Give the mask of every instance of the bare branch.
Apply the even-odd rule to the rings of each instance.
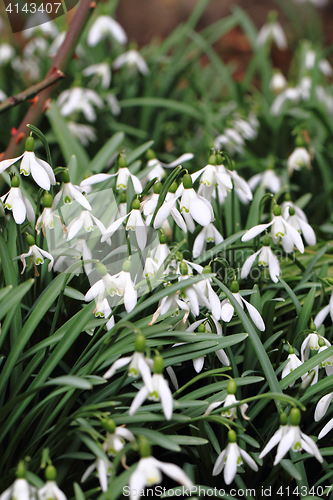
[[[4,112],[8,109],[17,105],[27,100],[33,98],[37,94],[51,85],[55,83],[66,76],[60,70],[56,70],[54,73],[40,82],[13,96],[11,96],[1,103],[0,104],[0,114]]]
[[[76,46],[80,38],[82,32],[88,20],[91,13],[96,7],[95,1],[87,0],[81,0],[70,25],[65,39],[53,61],[52,65],[44,80],[52,76],[55,72],[64,70],[67,64],[72,58],[74,54]],[[50,98],[53,88],[53,84],[43,90],[38,95],[38,100],[33,103],[16,132],[12,137],[10,142],[6,150],[1,157],[1,160],[17,156],[21,148],[22,142],[29,132],[26,124],[36,124],[41,117],[43,113],[47,108],[47,103]]]

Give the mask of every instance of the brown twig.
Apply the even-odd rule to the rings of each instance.
[[[1,103],[0,104],[0,114],[6,111],[6,110],[30,99],[43,90],[57,82],[59,80],[65,77],[64,73],[57,69],[54,73],[40,82],[13,96],[11,96]]]
[[[65,69],[66,65],[73,57],[77,43],[92,11],[97,7],[95,1],[87,0],[81,0],[79,5],[70,25],[65,39],[53,61],[52,65],[47,74],[44,81],[56,73]],[[17,156],[21,148],[21,144],[25,144],[23,140],[27,135],[31,131],[27,128],[27,124],[36,124],[47,107],[47,102],[51,95],[53,87],[53,84],[43,90],[38,95],[38,99],[32,105],[28,111],[16,132],[14,133],[6,150],[1,157],[1,160]]]

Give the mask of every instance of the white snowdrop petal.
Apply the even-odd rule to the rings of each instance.
[[[249,313],[252,320],[256,326],[260,331],[264,331],[265,329],[265,325],[263,320],[260,314],[256,308],[251,304],[244,299],[242,298],[243,301]]]
[[[164,415],[167,420],[171,420],[173,411],[173,399],[171,391],[168,384],[163,377],[163,375],[158,375],[158,392],[161,402],[163,410]]]
[[[224,479],[226,484],[229,485],[233,480],[237,472],[237,463],[239,455],[238,446],[236,443],[229,443],[228,448],[227,455],[226,459],[227,458],[224,470]]]
[[[199,373],[200,373],[204,365],[204,356],[200,356],[200,357],[193,359],[193,366],[196,372]]]
[[[9,167],[15,163],[25,155],[23,154],[18,157],[12,159],[8,159],[0,161],[0,174]]]
[[[207,226],[211,221],[212,220],[211,215],[211,213],[205,202],[204,202],[198,198],[199,199],[193,200],[192,198],[189,208],[190,213],[194,220],[199,224],[203,226]]]
[[[137,411],[142,405],[147,398],[149,394],[148,390],[146,386],[143,386],[136,395],[132,402],[131,407],[130,405],[129,414],[130,416],[134,415]]]
[[[331,392],[320,399],[316,406],[314,417],[314,421],[319,421],[326,413],[331,402],[333,397],[333,392]]]
[[[313,229],[307,222],[300,218],[298,218],[299,223],[306,242],[309,246],[313,246],[316,245],[316,237],[315,233]]]
[[[261,250],[259,250],[246,259],[243,265],[241,273],[241,279],[245,279],[247,277],[251,270],[252,266]]]
[[[280,427],[273,435],[266,445],[262,451],[259,456],[260,459],[264,457],[268,453],[280,442],[282,435],[282,428]]]
[[[239,448],[239,451],[241,456],[244,460],[254,471],[258,471],[258,466],[251,456],[244,450],[241,448]]]
[[[221,473],[225,464],[225,460],[226,450],[225,448],[219,455],[215,463],[213,470],[212,475],[215,476]]]
[[[241,241],[245,242],[249,241],[260,234],[262,232],[274,223],[274,218],[270,223],[266,224],[260,224],[256,226],[255,226],[249,230],[242,236]]]
[[[103,378],[107,379],[111,378],[118,369],[123,367],[130,363],[132,359],[132,357],[123,357],[125,358],[121,358],[115,361],[103,376]]]
[[[284,457],[291,447],[293,443],[294,432],[291,428],[283,437],[280,442],[277,451],[274,462],[274,466],[281,461],[282,458]]]
[[[222,302],[221,313],[221,319],[225,322],[230,322],[233,316],[234,312],[234,308],[231,303],[227,300],[224,302]]]
[[[193,482],[192,482],[181,468],[175,464],[162,462],[151,457],[153,461],[152,463],[165,474],[185,487],[190,488],[193,486]]]
[[[323,428],[320,432],[318,436],[318,439],[321,439],[333,429],[333,417]]]

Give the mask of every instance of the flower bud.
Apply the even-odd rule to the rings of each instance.
[[[107,269],[105,265],[99,262],[96,265],[95,269],[97,273],[101,276],[106,276],[104,275],[108,274]]]
[[[295,215],[295,209],[293,207],[289,206],[289,215],[291,216]]]
[[[228,382],[227,387],[227,393],[231,395],[234,395],[236,393],[237,385],[234,379],[230,379]]]
[[[15,173],[11,180],[11,187],[18,188],[20,185],[20,180],[19,178]]]
[[[123,168],[127,167],[127,161],[125,157],[121,155],[120,155],[118,160],[118,164],[119,168]]]
[[[140,208],[140,203],[139,199],[135,199],[132,203],[132,209],[135,210],[139,210]]]
[[[52,195],[48,192],[45,192],[44,196],[43,197],[43,204],[45,208],[50,208],[52,207],[53,199]]]
[[[206,330],[205,324],[203,323],[201,323],[198,327],[197,331],[200,333],[204,333]]]
[[[157,374],[162,374],[163,372],[164,363],[163,358],[162,356],[158,354],[158,355],[155,356],[154,361],[154,373]]]
[[[146,152],[146,157],[148,160],[155,159],[156,157],[156,156],[155,152],[151,149],[149,148]]]
[[[119,201],[121,203],[126,203],[127,201],[127,196],[125,192],[121,192],[120,194]]]
[[[169,188],[169,192],[171,193],[175,193],[177,190],[178,186],[176,181],[173,181]]]
[[[224,160],[224,158],[219,152],[216,156],[216,165],[222,165]]]
[[[191,174],[185,174],[183,177],[183,185],[185,189],[191,189],[193,185],[191,176],[189,175]]]
[[[66,183],[70,183],[70,176],[68,171],[66,170],[64,171],[63,171],[61,175],[62,179],[63,182]]]
[[[280,415],[280,425],[284,426],[287,425],[288,421],[288,417],[286,413],[284,412],[283,411]]]
[[[160,194],[162,187],[162,183],[160,182],[156,182],[154,185],[153,190],[155,195],[156,194]]]
[[[273,215],[276,216],[280,216],[281,214],[281,209],[279,205],[275,205],[273,208]]]
[[[134,342],[134,348],[136,352],[144,352],[145,350],[146,344],[146,340],[144,335],[140,333],[141,334],[137,334],[137,335]]]
[[[310,328],[312,331],[316,331],[316,326],[312,319],[311,320],[310,324]]]
[[[116,426],[116,425],[113,419],[103,419],[101,422],[101,423],[103,427],[108,433],[112,434],[115,432]]]
[[[24,461],[20,461],[17,467],[16,474],[16,475],[18,479],[22,479],[26,478],[26,467]]]
[[[238,293],[239,291],[239,285],[237,281],[235,280],[234,280],[231,285],[230,287],[230,291],[233,293]]]
[[[209,165],[214,165],[212,166],[216,165],[216,161],[217,159],[215,154],[211,154],[213,155],[210,155],[208,162]]]
[[[151,447],[148,441],[145,436],[140,436],[139,439],[139,447],[141,458],[146,458],[151,456]]]
[[[52,465],[48,465],[46,468],[45,473],[45,477],[46,481],[55,481],[57,473],[56,472],[56,468]]]
[[[25,144],[25,150],[28,152],[33,152],[34,150],[34,146],[35,142],[33,137],[31,136],[30,136],[26,139]]]
[[[165,244],[166,242],[166,238],[165,234],[161,233],[163,234],[160,234],[159,240],[160,244]]]
[[[122,269],[122,271],[126,272],[130,272],[131,268],[131,262],[130,260],[126,260],[123,264]]]
[[[300,424],[301,418],[301,414],[299,409],[297,408],[292,408],[291,412],[290,413],[290,424],[294,426],[298,426]]]
[[[235,432],[236,431],[230,430],[228,433],[228,439],[230,443],[236,443],[237,441],[237,436]]]
[[[212,273],[212,269],[210,265],[208,265],[204,267],[202,273],[205,274]]]
[[[270,239],[268,235],[266,234],[263,241],[263,246],[270,246]]]
[[[27,245],[28,243],[29,247],[35,245],[35,240],[33,236],[29,234],[27,234],[26,237]]]
[[[187,265],[183,260],[180,264],[180,272],[182,276],[183,274],[183,276],[188,274],[188,269]]]

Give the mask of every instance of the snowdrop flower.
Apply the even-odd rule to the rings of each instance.
[[[52,21],[50,16],[46,12],[38,11],[32,16],[29,16],[26,24],[22,32],[23,38],[28,38],[34,35],[40,33],[44,35],[49,36],[53,38],[56,37],[59,31],[55,23]]]
[[[12,60],[13,59],[15,55],[15,51],[13,47],[9,44],[5,43],[1,43],[3,44],[0,44],[0,66],[2,66],[6,64]]]
[[[54,217],[58,217],[62,223],[61,217],[59,215],[55,215],[54,213],[59,201],[61,196],[61,191],[53,199],[51,193],[46,192],[43,197],[44,210],[38,218],[36,224],[35,228],[38,235],[40,232],[40,226],[44,235],[46,238],[46,228],[53,229],[54,227]],[[64,231],[68,231],[67,230],[63,224]]]
[[[153,258],[149,256],[149,257],[146,258],[145,264],[143,272],[143,276],[147,278],[151,278],[154,277],[159,269],[159,267],[157,263],[155,262]]]
[[[332,400],[333,396],[333,392],[330,393],[322,397],[318,402],[316,406],[314,417],[314,421],[319,421],[325,415]]]
[[[129,178],[131,178],[135,192],[138,194],[142,192],[142,186],[140,180],[136,176],[132,174],[127,167],[127,162],[125,156],[120,156],[118,161],[119,169],[115,174],[96,174],[83,180],[80,184],[81,188],[82,187],[90,186],[102,182],[111,178],[117,176],[116,183],[116,190],[126,190]]]
[[[197,293],[198,297],[199,305],[205,305],[212,314],[215,320],[219,320],[221,312],[221,305],[219,297],[213,289],[211,285],[212,279],[208,278],[201,281],[193,285],[194,288]],[[210,265],[208,265],[202,270],[202,274],[212,273],[212,269]]]
[[[216,137],[214,141],[214,147],[218,150],[224,148],[231,154],[238,153],[242,154],[244,150],[245,142],[241,134],[236,130],[232,128],[225,128],[223,134]]]
[[[320,367],[323,368],[325,368],[326,373],[328,376],[333,374],[333,357],[332,355],[328,357],[325,360],[320,363]],[[329,347],[326,345],[324,345],[324,338],[320,338],[318,344],[319,342],[320,347],[318,351],[318,355],[319,354],[327,349]]]
[[[162,472],[171,478],[187,488],[191,488],[193,486],[192,482],[180,467],[174,464],[162,462],[151,456],[150,446],[146,438],[141,437],[140,446],[141,459],[139,460],[138,465],[129,480],[130,500],[137,500],[138,495],[141,496],[141,494],[144,490],[145,486],[151,486],[155,484],[159,484],[162,480]]]
[[[109,88],[111,80],[111,70],[110,65],[106,62],[103,63],[95,64],[89,66],[82,71],[83,75],[86,76],[95,75],[101,78],[101,85],[103,89]]]
[[[86,210],[82,210],[79,216],[72,220],[67,227],[67,242],[74,238],[83,227],[85,231],[90,232],[94,230],[94,222],[102,234],[104,234],[105,230],[104,224]]]
[[[278,259],[273,252],[270,247],[270,241],[268,236],[266,235],[263,241],[263,247],[259,250],[246,259],[243,265],[241,273],[241,279],[245,279],[249,274],[254,263],[257,257],[259,266],[268,266],[271,279],[274,283],[278,283],[278,279],[280,274],[280,267]]]
[[[106,100],[109,106],[111,111],[114,116],[118,116],[121,112],[121,110],[118,99],[117,98],[113,93],[108,93],[105,97]]]
[[[69,172],[66,170],[61,173],[62,177],[63,185],[60,191],[62,193],[64,204],[72,204],[73,199],[81,205],[87,210],[92,210],[91,206],[86,197],[82,194],[83,188],[73,185],[70,180]]]
[[[181,228],[184,233],[187,233],[187,227],[185,222],[183,218],[177,208],[177,197],[174,193],[169,191],[166,196],[165,200],[159,209],[156,215],[154,222],[154,228],[157,229],[163,227],[167,221],[168,216],[171,215],[176,224]],[[158,201],[159,195],[155,191],[160,191],[162,186],[161,183],[156,183],[154,186],[154,193],[157,197],[153,200],[149,200],[147,207],[145,203],[144,209],[144,213],[150,212],[150,214],[147,214],[147,224],[149,225],[151,221]],[[170,189],[174,188],[171,184]]]
[[[159,243],[155,249],[153,251],[153,256],[154,260],[158,265],[159,269],[166,261],[166,260],[170,254],[170,251],[166,242],[166,236],[162,233],[159,238]]]
[[[282,380],[284,378],[297,368],[303,364],[301,360],[297,357],[292,346],[289,346],[289,352],[286,365],[283,369],[281,377]],[[293,386],[295,382],[292,382],[289,386],[289,388]],[[304,379],[306,375],[304,375],[300,378]]]
[[[35,500],[36,496],[36,488],[29,484],[26,478],[26,469],[23,461],[20,461],[17,468],[16,474],[17,478],[11,486],[3,492],[0,496],[0,500]]]
[[[54,466],[48,465],[45,471],[45,476],[46,482],[44,486],[38,490],[38,494],[39,500],[67,500],[66,496],[60,489],[57,485],[55,479],[56,481],[56,470]]]
[[[261,173],[255,175],[249,179],[248,183],[252,191],[256,189],[259,184],[263,186],[273,193],[277,193],[281,188],[281,181],[278,175],[274,171],[274,170],[269,168],[265,171]]]
[[[0,102],[2,102],[7,99],[7,95],[0,89]]]
[[[223,242],[223,237],[220,233],[211,222],[210,224],[202,229],[199,233],[194,242],[193,247],[193,258],[197,258],[204,252],[206,248],[206,244],[211,242],[217,245]]]
[[[107,273],[106,267],[102,264],[98,264],[96,267],[97,272],[104,277],[92,285],[92,286],[85,295],[85,301],[89,302],[98,296],[107,294],[113,297],[114,295],[123,296],[125,308],[127,312],[131,312],[137,303],[137,292],[134,288],[134,285],[131,279],[130,273],[131,263],[130,261],[125,261],[121,272],[115,275],[111,276]]]
[[[215,186],[219,188],[223,194],[225,198],[227,194],[233,187],[233,184],[231,179],[230,172],[226,171],[222,164],[222,158],[220,159],[221,155],[212,154],[209,158],[208,163],[204,168],[196,173],[201,175],[200,182],[200,186],[198,192],[199,195],[201,195],[209,201],[210,201],[215,190]],[[217,161],[221,161],[221,165],[216,166]]]
[[[298,231],[281,216],[281,206],[275,205],[273,209],[273,217],[270,223],[256,225],[249,230],[242,236],[241,240],[245,242],[249,241],[271,226],[271,235],[274,243],[277,244],[280,238],[282,238],[282,244],[284,249],[287,253],[292,251],[295,245],[300,252],[304,254],[304,246],[300,235]]]
[[[287,47],[287,42],[286,37],[282,28],[280,24],[277,22],[269,19],[268,23],[263,25],[258,34],[256,42],[257,46],[260,47],[266,45],[267,41],[270,44],[273,40],[277,46],[281,50],[285,50]],[[276,18],[275,13],[271,13],[270,18]]]
[[[325,76],[329,77],[331,76],[333,71],[331,66],[329,62],[325,59],[320,59],[318,62],[318,66],[320,70]],[[314,50],[309,50],[306,52],[305,59],[305,67],[308,69],[312,69],[315,67],[316,53]]]
[[[111,366],[105,373],[103,376],[106,379],[110,379],[115,373],[118,369],[123,367],[129,365],[128,371],[128,375],[136,379],[140,373],[145,385],[150,393],[154,391],[152,380],[150,368],[151,360],[145,357],[144,353],[146,345],[145,336],[140,333],[138,333],[135,339],[134,346],[135,351],[132,356],[121,358],[114,362]]]
[[[76,260],[83,259],[83,265],[85,273],[88,275],[92,272],[92,262],[85,262],[92,259],[92,254],[89,248],[85,239],[78,239],[75,245],[70,246],[71,250],[72,249],[78,250],[79,254],[76,258]],[[65,255],[61,255],[57,260],[54,266],[54,271],[59,271],[66,260],[67,257]],[[76,274],[78,275],[80,271]]]
[[[25,259],[30,256],[35,269],[36,275],[39,276],[36,267],[37,266],[44,263],[44,257],[50,260],[48,267],[48,271],[50,272],[53,266],[54,260],[51,254],[40,248],[36,246],[33,236],[27,234],[26,239],[29,246],[29,250],[28,253],[24,253],[20,256],[20,260],[21,260],[23,264],[23,268],[21,274],[25,271],[26,265]]]
[[[307,216],[306,215],[304,211],[294,203],[291,200],[290,195],[288,192],[285,196],[285,200],[281,205],[281,210],[283,218],[287,220],[289,216],[289,207],[291,207],[294,209],[297,216],[302,219],[306,222],[308,222]]]
[[[146,62],[139,52],[135,50],[130,50],[117,57],[114,61],[112,65],[115,69],[118,69],[125,65],[129,65],[130,69],[135,68],[140,71],[143,75],[147,75],[150,72]]]
[[[270,111],[272,116],[275,116],[280,114],[284,105],[287,101],[290,101],[296,103],[301,99],[301,93],[298,87],[294,88],[288,88],[279,94],[275,99],[272,104]]]
[[[113,468],[113,464],[108,459],[104,459],[97,457],[95,461],[89,466],[81,478],[81,483],[85,482],[92,472],[96,469],[101,489],[105,493],[108,489],[108,477],[110,477],[112,473]]]
[[[188,174],[184,174],[182,185],[177,189],[176,196],[183,190],[180,202],[180,211],[184,218],[189,231],[192,232],[195,230],[195,225],[193,219],[199,224],[203,226],[208,226],[214,219],[214,214],[210,203],[204,198],[196,193],[192,186],[193,185],[191,176]]]
[[[44,38],[40,37],[36,37],[26,44],[23,50],[23,56],[25,60],[29,60],[35,56],[41,56],[45,54],[48,48],[48,44],[46,40]]]
[[[205,332],[209,333],[213,333],[209,322],[204,319],[195,322],[186,329],[186,331],[191,332],[195,331],[196,328],[199,334]],[[230,362],[227,355],[223,349],[218,349],[220,350],[215,351],[215,354],[221,363],[225,366],[230,366]],[[196,372],[200,373],[203,368],[204,364],[205,355],[197,358],[193,359],[193,365]],[[216,331],[217,335],[222,336],[222,329],[220,323],[212,316],[211,318],[215,326]]]
[[[297,408],[292,408],[290,415],[290,426],[288,430],[284,435],[281,440],[278,446],[277,451],[274,462],[274,466],[278,464],[283,458],[290,449],[296,452],[299,451],[304,450],[315,457],[320,463],[323,463],[323,459],[319,450],[317,446],[314,441],[300,430],[299,425],[301,418],[300,410]]]
[[[282,412],[280,415],[280,425],[279,429],[275,432],[262,451],[259,456],[260,460],[262,458],[270,452],[274,447],[280,443],[283,437],[287,434],[289,430],[289,426],[287,425],[288,421],[288,417],[286,413]]]
[[[230,406],[238,402],[235,395],[237,388],[237,384],[233,379],[229,379],[227,386],[227,394],[226,398],[222,401],[215,402],[209,405],[207,409],[204,414],[204,416],[208,416],[212,411],[223,404],[223,408],[224,407]],[[237,415],[237,409],[238,408],[234,407],[222,412],[221,416],[228,418],[231,420],[235,419]],[[248,404],[241,404],[240,407],[241,414],[244,419],[249,420],[249,416],[248,418],[246,414],[247,407],[248,409]]]
[[[145,248],[147,240],[148,229],[145,220],[142,218],[140,210],[141,206],[140,201],[137,199],[132,202],[132,209],[129,216],[127,220],[126,229],[127,231],[130,230],[135,232],[136,237],[139,248],[142,250]],[[108,232],[106,229],[106,233]]]
[[[87,45],[91,47],[95,46],[102,40],[106,38],[110,35],[119,43],[123,45],[127,43],[127,38],[126,34],[121,25],[109,16],[103,15],[104,16],[99,16],[90,29],[88,34],[87,41]]]
[[[78,87],[73,87],[62,92],[59,96],[57,102],[60,108],[60,113],[64,116],[68,116],[72,113],[76,111],[82,111],[87,121],[92,122],[96,120],[96,114],[93,105],[97,106],[99,108],[103,108],[103,101],[96,92],[91,89],[86,89]]]
[[[278,70],[279,71],[275,71],[271,79],[269,84],[270,90],[276,94],[278,94],[284,91],[287,87],[288,83],[286,79],[282,73]]]
[[[265,331],[265,325],[261,316],[257,309],[248,302],[240,295],[239,290],[239,286],[237,281],[233,281],[231,285],[230,290],[237,301],[244,310],[244,303],[247,310],[253,322],[257,328],[261,331]],[[222,300],[221,309],[221,319],[226,322],[230,322],[233,316],[234,312],[234,306],[230,303],[229,299]]]
[[[322,309],[316,316],[314,320],[314,321],[316,328],[319,328],[325,320],[328,314],[330,313],[331,320],[333,321],[333,291],[330,298],[329,304]]]
[[[11,180],[11,189],[4,195],[0,198],[4,205],[8,210],[12,210],[14,219],[17,224],[21,224],[25,221],[26,217],[32,223],[34,223],[35,217],[34,210],[30,202],[26,196],[22,193],[19,187],[20,183],[19,177],[15,174]]]
[[[34,153],[34,138],[30,136],[26,139],[25,146],[26,150],[23,156],[20,167],[20,173],[27,176],[31,173],[34,180],[40,187],[48,191],[51,185],[55,185],[56,181],[52,167],[45,161],[37,158]]]
[[[238,446],[237,441],[237,437],[235,431],[231,430],[228,433],[228,444],[225,450],[222,451],[218,457],[215,463],[212,475],[215,476],[221,473],[224,468],[224,480],[227,485],[231,484],[237,472],[237,467],[243,464],[242,458],[254,471],[258,471],[258,466],[249,454],[244,450]]]
[[[135,440],[134,436],[131,431],[127,429],[123,426],[116,427],[114,420],[110,419],[102,421],[102,425],[107,432],[105,441],[103,444],[103,448],[105,452],[109,455],[114,456],[123,449],[126,440],[131,442]]]
[[[171,421],[173,410],[173,400],[171,391],[167,382],[163,376],[163,365],[164,365],[162,356],[156,354],[154,361],[154,373],[152,377],[152,381],[153,391],[150,392],[146,385],[141,388],[133,400],[133,401],[129,410],[129,415],[133,416],[147,398],[153,401],[161,401],[163,412],[166,419]]]
[[[173,168],[186,162],[192,159],[195,156],[191,153],[187,153],[183,154],[178,158],[168,164],[162,162],[156,158],[156,154],[152,149],[148,149],[146,155],[148,159],[147,167],[150,169],[147,175],[147,178],[149,182],[156,177],[160,181],[166,176],[166,172],[165,168]]]
[[[325,338],[319,335],[316,330],[316,326],[312,321],[310,327],[313,333],[308,334],[302,343],[301,348],[301,358],[303,362],[309,359],[310,351],[319,351],[321,347],[325,346],[330,347],[331,345],[329,341]]]
[[[298,232],[303,234],[304,239],[309,246],[312,246],[316,245],[316,236],[314,231],[310,225],[301,217],[297,216],[295,209],[289,206],[288,215],[286,219],[291,226],[295,228]]]
[[[305,167],[309,169],[311,168],[311,162],[310,164],[311,158],[309,152],[303,147],[297,147],[289,157],[287,162],[289,175],[291,176],[294,170],[301,170],[302,167]]]
[[[48,53],[49,57],[53,57],[57,54],[65,39],[67,34],[66,32],[60,32],[56,37],[49,48]]]
[[[190,304],[184,300],[184,295],[179,291],[171,295],[167,295],[161,300],[157,309],[153,315],[152,319],[148,326],[150,326],[156,322],[160,315],[166,315],[169,311],[173,311],[171,314],[172,317],[179,314],[179,309],[185,310],[185,314],[183,318],[183,323],[185,324],[191,310],[190,308]]]
[[[96,141],[97,137],[95,131],[96,130],[92,127],[93,126],[76,123],[72,121],[68,121],[67,126],[72,134],[77,138],[78,138],[83,146],[88,146],[89,142],[93,142]]]

